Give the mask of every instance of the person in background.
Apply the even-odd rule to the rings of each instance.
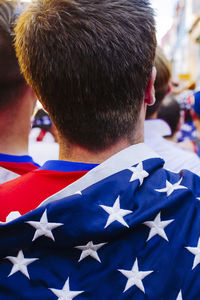
[[[193,143],[195,151],[198,155],[199,157],[200,155],[200,91],[198,91],[194,93],[191,102],[192,100],[191,110],[190,108],[192,118],[195,128],[197,132],[197,135],[191,139],[192,144]]]
[[[181,108],[179,104],[171,94],[168,94],[164,99],[159,109],[157,117],[158,117],[158,119],[164,120],[168,125],[172,134],[165,136],[166,139],[172,142],[177,143],[177,132],[179,131],[182,124],[181,112]]]
[[[156,119],[157,117],[158,112],[159,108],[160,107],[165,96],[169,93],[171,88],[170,84],[171,74],[171,65],[170,63],[164,54],[162,49],[158,46],[157,45],[156,52],[155,61],[155,65],[157,72],[156,78],[154,86],[155,86],[155,103],[147,108],[146,114],[146,118],[147,120]]]
[[[181,129],[184,122],[184,113],[181,109],[181,106],[171,93],[170,95],[166,96],[161,105],[158,112],[158,118],[165,121],[169,125],[171,132],[171,134],[167,136],[164,136],[166,140],[170,141],[177,144],[177,146],[182,148],[187,151],[184,153],[187,158],[188,151],[193,152],[197,154],[198,153],[197,148],[197,144],[193,138],[193,140],[189,140],[187,139],[181,142],[179,142],[179,138],[180,130]]]
[[[197,130],[195,126],[192,114],[192,102],[191,102],[194,98],[193,94],[185,98],[180,101],[180,100],[176,98],[179,103],[180,103],[181,109],[183,113],[183,118],[184,122],[182,125],[178,134],[178,142],[187,145],[191,144],[191,141],[197,138],[198,134]],[[192,147],[190,145],[189,148],[191,151],[195,151],[194,147],[193,147],[190,149]]]
[[[170,141],[165,139],[164,137],[172,135],[171,129],[167,123],[163,120],[158,118],[158,113],[164,99],[168,95],[170,91],[170,87],[171,69],[170,64],[163,53],[160,48],[157,48],[155,61],[155,65],[157,70],[155,85],[155,95],[156,101],[154,105],[147,108],[147,111],[145,123],[145,143],[149,146],[164,159],[166,168],[175,172],[178,172],[183,169],[187,169],[199,175],[200,175],[200,160],[198,156],[190,151],[184,149],[180,146]]]
[[[198,133],[198,137],[200,140],[200,91],[198,91],[193,94],[193,99],[191,107],[192,112],[192,116]]]
[[[192,145],[191,141],[197,138],[197,131],[193,121],[191,108],[194,101],[194,95],[196,87],[196,83],[194,82],[190,82],[190,83],[185,86],[185,84],[180,91],[176,93],[174,89],[172,89],[172,93],[175,97],[177,101],[180,105],[181,106],[181,110],[183,113],[184,119],[184,123],[183,123],[177,136],[178,138],[178,142],[185,148],[193,152],[196,152],[194,145]]]
[[[55,143],[57,140],[56,131],[54,126],[48,114],[43,109],[39,109],[36,113],[33,120],[32,124],[32,128],[29,137],[29,142],[40,142]]]
[[[5,199],[8,206],[19,209],[23,213],[30,212],[6,224],[1,225],[0,236],[0,258],[0,299],[87,299],[96,300],[125,299],[138,300],[151,299],[155,300],[200,299],[199,279],[200,273],[199,247],[200,229],[200,177],[186,170],[179,173],[169,172],[163,168],[164,161],[144,143],[144,123],[146,107],[154,103],[154,83],[156,72],[153,66],[154,62],[156,43],[154,13],[148,0],[78,0],[74,1],[62,0],[33,1],[27,12],[20,17],[16,29],[16,52],[19,59],[22,71],[51,117],[58,131],[60,147],[60,160],[54,163],[54,168],[64,171],[60,178],[53,175],[52,162],[48,162],[48,168],[30,173],[9,183],[0,186],[0,198]],[[57,184],[64,178],[66,187],[42,202],[40,196]],[[36,198],[31,205],[33,189],[37,190]],[[40,173],[40,181],[35,185],[37,173]],[[5,214],[5,205],[0,211]],[[39,207],[35,210],[36,200]],[[68,185],[70,178],[72,183]]]
[[[182,99],[180,103],[182,111],[184,115],[184,121],[177,135],[178,139],[179,145],[185,149],[193,152],[200,156],[200,126],[199,122],[200,110],[200,92],[198,91],[197,91],[187,97]]]
[[[29,153],[31,154],[35,161],[36,161],[41,165],[42,165],[48,160],[57,160],[59,156],[59,146],[57,140],[57,136],[56,129],[49,116],[43,109],[39,109],[36,114],[33,120],[32,127],[30,131],[29,138]]]
[[[28,140],[30,128],[30,120],[36,100],[35,96],[31,89],[27,84],[23,76],[21,75],[13,44],[14,40],[13,35],[13,27],[16,19],[24,8],[18,2],[10,1],[0,0],[0,183],[8,181],[37,168],[39,165],[33,161],[32,157],[28,155]]]

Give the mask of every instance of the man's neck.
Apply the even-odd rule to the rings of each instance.
[[[157,119],[158,117],[158,112],[154,112],[151,116],[149,116],[147,120]]]
[[[136,139],[132,142],[131,142],[126,139],[122,139],[110,147],[102,151],[93,152],[81,147],[77,145],[73,145],[73,146],[66,143],[60,142],[60,148],[59,159],[61,160],[77,162],[88,163],[99,164],[106,160],[110,157],[124,149],[134,144],[140,143],[144,141],[143,136],[139,137],[141,138]]]
[[[0,119],[0,153],[3,153],[13,155],[24,155],[28,154],[28,140],[30,129],[30,114],[24,115],[19,112],[21,111],[15,111],[9,110],[11,111],[4,112],[1,114]]]
[[[166,140],[176,143],[177,143],[177,139],[176,134],[172,135],[174,136],[166,137]]]
[[[144,103],[141,108],[141,109],[137,124],[136,123],[132,133],[129,137],[125,137],[119,140],[114,144],[107,148],[102,151],[90,151],[82,147],[77,145],[71,144],[64,138],[58,132],[60,149],[59,158],[61,160],[76,162],[89,163],[99,164],[106,160],[110,157],[128,147],[132,145],[144,142],[144,122],[146,110],[146,104]]]
[[[20,99],[15,99],[14,103],[12,103],[7,107],[0,111],[0,153],[15,155],[24,155],[28,154],[28,142],[30,130],[30,120],[33,110],[35,102],[35,97],[31,89],[27,86],[26,86]]]
[[[25,128],[25,126],[21,126],[21,124],[18,124],[18,128],[17,129],[12,127],[7,128],[7,126],[3,127],[1,121],[0,124],[0,153],[3,153],[13,155],[24,155],[28,154],[28,135],[30,128],[30,126]]]

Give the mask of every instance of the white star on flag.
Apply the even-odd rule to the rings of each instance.
[[[82,192],[81,191],[77,191],[74,195],[81,195],[82,197]]]
[[[167,194],[167,196],[169,196],[176,190],[187,189],[187,187],[180,185],[180,184],[182,180],[182,178],[177,182],[178,183],[172,184],[167,180],[166,181],[166,187],[162,189],[156,189],[155,191],[162,193],[166,192]]]
[[[37,239],[37,238],[41,236],[45,236],[55,241],[53,234],[52,235],[52,230],[60,226],[65,225],[61,223],[54,223],[48,222],[47,214],[47,210],[45,210],[39,222],[35,221],[30,221],[26,222],[36,229],[34,236],[32,240],[33,241]]]
[[[200,197],[196,197],[198,198],[196,199],[200,201]]]
[[[200,238],[199,238],[197,247],[187,247],[185,248],[195,256],[193,264],[192,271],[200,262]]]
[[[85,291],[71,291],[69,285],[69,279],[68,277],[62,289],[61,290],[52,288],[48,288],[57,296],[58,296],[58,300],[71,300],[80,294],[84,292]]]
[[[161,213],[158,213],[158,214],[153,221],[147,221],[143,223],[143,224],[147,226],[151,229],[147,240],[148,241],[153,237],[156,235],[158,235],[167,241],[168,241],[168,239],[164,230],[164,228],[168,226],[168,225],[174,221],[175,220],[171,220],[161,221]]]
[[[133,211],[129,210],[121,209],[120,206],[120,198],[119,195],[115,202],[113,206],[112,207],[101,205],[99,206],[106,211],[109,215],[107,222],[104,228],[108,227],[109,225],[115,221],[117,221],[123,225],[127,227],[129,227],[129,226],[125,221],[123,218],[125,216],[131,213],[133,213]]]
[[[21,214],[17,211],[14,211],[10,212],[6,218],[6,221],[4,222],[0,221],[0,223],[4,224],[12,221],[21,216]]]
[[[138,264],[137,257],[132,268],[132,270],[125,270],[121,269],[117,270],[120,271],[124,276],[128,278],[128,280],[126,284],[125,288],[123,292],[125,292],[130,288],[135,285],[144,293],[145,293],[144,285],[143,285],[142,281],[146,276],[150,275],[150,274],[155,271],[139,271],[138,266]]]
[[[141,162],[136,166],[138,167],[132,167],[128,169],[133,172],[132,176],[131,177],[130,182],[132,182],[136,180],[139,180],[140,183],[140,187],[143,183],[144,179],[145,178],[149,176],[149,173],[144,170],[143,167],[143,163]]]
[[[81,246],[78,246],[74,247],[80,250],[82,250],[81,256],[80,257],[79,262],[88,256],[90,256],[97,260],[97,261],[101,263],[101,261],[97,253],[97,249],[98,250],[107,243],[102,243],[94,245],[92,241],[91,241],[89,242],[85,245]]]
[[[182,292],[180,291],[176,300],[183,300],[182,296]]]
[[[9,275],[8,276],[8,277],[19,271],[24,274],[24,275],[30,279],[30,277],[27,268],[28,265],[39,259],[40,258],[24,258],[24,254],[23,253],[21,249],[18,253],[17,257],[10,256],[4,257],[9,260],[13,263],[13,266]]]

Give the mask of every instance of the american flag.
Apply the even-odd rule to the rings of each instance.
[[[0,153],[0,184],[9,181],[29,172],[38,168],[39,166],[38,164],[34,162],[32,158],[28,155],[23,155],[19,156]]]
[[[129,166],[81,189],[68,195],[70,187],[47,200],[37,209],[8,223],[1,223],[0,228],[0,300],[55,299],[63,300],[78,299],[99,299],[170,300],[196,300],[200,298],[200,178],[186,170],[176,174],[163,169],[163,160],[155,157],[143,160]],[[87,180],[89,173],[81,181]],[[75,187],[83,187],[76,183]],[[95,168],[91,173],[96,173]]]

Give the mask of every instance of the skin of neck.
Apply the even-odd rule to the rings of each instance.
[[[177,139],[176,132],[173,136],[167,137],[165,139],[172,142],[177,143]]]
[[[27,87],[21,99],[18,99],[15,104],[15,105],[7,107],[1,111],[0,116],[0,153],[8,154],[13,155],[28,155],[28,139],[30,131],[30,119],[35,105],[36,99],[31,89]]]
[[[106,160],[113,155],[126,148],[132,145],[144,142],[144,121],[146,109],[146,105],[144,102],[140,111],[139,119],[135,127],[135,134],[133,133],[132,137],[128,138],[123,138],[119,140],[108,148],[104,149],[103,151],[95,152],[90,151],[78,145],[70,144],[66,139],[59,135],[59,143],[60,147],[59,160],[87,163],[99,164]]]

